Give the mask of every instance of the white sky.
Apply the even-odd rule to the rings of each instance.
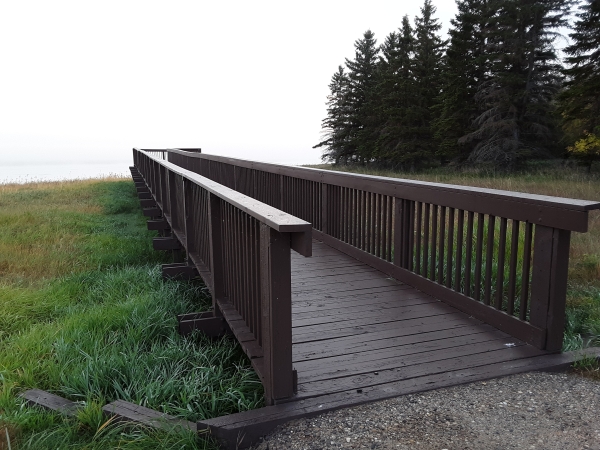
[[[319,140],[330,78],[345,57],[354,57],[354,42],[370,27],[381,44],[386,35],[398,28],[405,13],[413,20],[423,2],[333,0],[293,2],[257,1],[95,1],[49,1],[5,0],[0,6],[0,165],[54,162],[130,162],[132,148],[200,147],[208,153],[293,164],[320,162],[320,150],[311,149]],[[456,12],[455,0],[433,0],[445,31]]]

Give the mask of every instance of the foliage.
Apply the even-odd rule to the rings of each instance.
[[[245,356],[232,338],[212,341],[201,336],[181,337],[176,331],[176,314],[205,310],[210,307],[210,299],[203,284],[166,281],[161,280],[159,263],[166,262],[164,254],[151,250],[152,233],[146,231],[133,185],[130,181],[114,180],[0,186],[0,220],[4,225],[0,230],[0,309],[0,422],[9,429],[13,448],[98,448],[216,448],[209,440],[199,440],[191,433],[165,433],[142,428],[126,429],[102,418],[101,406],[117,399],[132,401],[189,420],[197,420],[253,408],[262,404],[262,387]],[[29,388],[41,388],[79,402],[82,408],[77,420],[63,418],[56,414],[25,407],[17,394]],[[37,257],[45,263],[38,267]]]
[[[565,131],[572,136],[572,142],[600,127],[600,0],[586,0],[577,16],[577,20],[570,36],[572,44],[563,50],[569,56],[565,59],[568,65],[563,71],[566,78],[564,89],[559,98],[559,107]]]
[[[451,23],[448,46],[439,36],[440,25],[434,17],[435,8],[431,0],[425,0],[413,27],[405,16],[399,30],[388,35],[378,50],[370,30],[356,43],[356,60],[346,60],[347,74],[346,95],[342,95],[342,67],[334,76],[330,85],[331,95],[328,99],[328,117],[322,121],[326,139],[316,147],[324,147],[323,159],[338,164],[359,164],[412,170],[429,166],[456,164],[515,170],[526,161],[553,158],[564,154],[565,144],[572,144],[599,124],[600,110],[599,40],[600,0],[586,0],[572,34],[573,44],[566,49],[568,67],[563,69],[555,47],[558,31],[568,25],[568,19],[574,0],[457,0],[458,13]]]
[[[597,134],[584,132],[584,137],[575,142],[573,146],[568,147],[569,153],[585,162],[588,168],[588,171],[591,171],[591,168],[594,161],[600,160],[600,138]]]

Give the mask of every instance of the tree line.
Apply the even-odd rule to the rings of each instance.
[[[591,166],[594,159],[600,159],[600,0],[587,0],[577,3],[573,0],[457,0],[458,11],[451,23],[447,40],[442,39],[435,7],[430,0],[425,1],[413,23],[404,15],[399,29],[389,34],[380,46],[370,29],[355,44],[355,57],[344,62],[331,78],[326,117],[322,122],[323,140],[314,147],[323,149],[323,160],[337,164],[373,164],[403,170],[412,170],[433,165],[464,164],[487,165],[512,169],[530,159],[564,156],[568,153],[581,157]],[[560,28],[570,27],[570,45],[562,50],[566,56],[562,62],[556,47]]]

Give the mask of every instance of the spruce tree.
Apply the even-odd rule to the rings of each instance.
[[[321,159],[338,164],[341,162],[345,163],[349,155],[347,153],[347,145],[349,130],[349,114],[348,99],[349,81],[343,67],[339,66],[337,72],[333,75],[329,86],[330,92],[327,103],[327,116],[322,122],[322,128],[325,139],[321,142],[312,148],[325,147]]]
[[[355,60],[346,59],[346,65],[348,69],[349,86],[347,99],[348,109],[348,132],[345,159],[345,163],[360,162],[365,163],[372,159],[374,150],[371,131],[368,127],[374,113],[372,105],[369,101],[370,96],[374,94],[376,66],[378,54],[377,42],[372,31],[367,30],[361,39],[355,41]]]
[[[410,125],[411,140],[410,147],[405,149],[401,157],[404,162],[409,164],[412,169],[416,166],[429,164],[436,150],[436,146],[433,137],[433,129],[432,124],[436,117],[434,107],[439,102],[438,98],[441,90],[441,79],[442,59],[445,43],[438,34],[442,26],[434,16],[436,9],[430,0],[425,0],[421,10],[421,16],[415,17],[415,30],[414,53],[412,65],[412,70],[415,83],[415,96],[413,105],[407,109],[407,121]]]
[[[473,131],[472,126],[474,120],[480,113],[475,102],[475,96],[478,86],[486,80],[485,30],[487,21],[487,0],[457,0],[458,14],[451,21],[452,26],[449,31],[450,41],[444,59],[442,82],[442,91],[438,107],[439,115],[434,124],[434,132],[438,147],[436,154],[443,162],[466,159],[473,149],[473,145],[459,144],[459,139],[466,134]]]
[[[469,158],[474,163],[489,163],[510,168],[520,161],[538,155],[547,155],[551,149],[554,135],[552,116],[554,96],[560,86],[560,68],[553,43],[556,36],[555,30],[566,24],[566,18],[571,0],[490,0],[488,5],[493,14],[490,18],[489,27],[485,31],[487,56],[489,61],[489,78],[480,84],[475,98],[482,112],[475,120],[476,130],[463,137],[460,142],[476,144]]]
[[[595,134],[600,138],[600,0],[586,0],[577,15],[577,20],[570,35],[573,43],[563,51],[569,56],[565,59],[569,67],[563,71],[567,79],[564,84],[566,88],[560,97],[560,110],[564,123],[565,128],[570,137],[571,142],[588,134]]]
[[[410,109],[416,104],[416,85],[413,73],[414,35],[408,16],[403,16],[402,25],[397,33],[390,33],[381,49],[382,55],[379,65],[380,69],[379,83],[376,88],[379,94],[381,109],[381,118],[377,140],[378,145],[377,160],[384,165],[399,168],[412,163],[412,153],[413,129],[414,125],[411,121]]]

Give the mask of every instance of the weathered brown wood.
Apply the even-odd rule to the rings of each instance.
[[[198,271],[196,267],[192,265],[185,263],[174,263],[170,264],[163,264],[161,267],[162,277],[166,279],[181,279],[190,280],[198,276]]]
[[[148,217],[157,218],[161,216],[162,212],[160,208],[156,207],[153,207],[149,208],[144,208],[143,211],[143,215]]]
[[[336,248],[386,273],[400,281],[408,284],[428,294],[441,299],[446,303],[470,314],[494,326],[502,331],[508,332],[517,338],[542,349],[546,338],[546,331],[472,299],[460,293],[456,292],[413,273],[368,254],[328,236],[323,235],[314,230],[316,237]]]
[[[386,195],[466,210],[473,210],[486,214],[542,224],[546,226],[583,232],[587,231],[587,211],[600,208],[600,204],[596,202],[513,192],[491,189],[382,177],[279,165],[204,154],[196,155],[173,151],[184,156],[222,162],[233,165],[311,180],[354,189],[360,189]]]
[[[183,420],[145,407],[121,400],[117,400],[104,406],[102,410],[105,416],[114,418],[113,421],[126,422],[130,422],[149,427],[172,431],[197,431],[197,426],[195,423]]]
[[[260,236],[260,273],[261,277],[262,345],[264,350],[265,394],[267,404],[273,404],[279,400],[291,397],[294,393],[292,367],[292,335],[291,328],[292,324],[291,303],[291,279],[289,235],[277,231],[261,223]]]
[[[509,266],[509,275],[508,298],[507,313],[513,316],[514,310],[516,287],[516,276],[518,256],[519,238],[519,222],[512,220],[511,241],[511,250]]]
[[[158,237],[153,239],[153,246],[154,250],[177,250],[181,248],[181,245],[178,239],[174,237]]]
[[[545,348],[549,351],[560,351],[563,338],[567,275],[569,254],[570,232],[540,226],[536,226],[534,245],[534,253],[531,289],[530,322],[534,325],[548,330]]]
[[[302,247],[310,238],[297,235],[300,247],[314,252],[314,261],[302,260],[297,253],[288,254],[295,241],[288,233],[282,247],[287,249],[287,265],[291,262],[297,277],[284,270],[290,322],[285,331],[291,356],[283,372],[290,381],[286,397],[274,398],[273,364],[280,359],[272,351],[282,341],[274,339],[273,313],[263,310],[274,306],[272,287],[264,279],[274,277],[272,266],[265,273],[262,233],[290,232],[266,214],[257,218],[257,209],[244,210],[230,192],[191,175],[186,171],[165,166],[152,158],[145,167],[145,178],[155,194],[163,172],[204,186],[227,205],[221,221],[222,232],[227,234],[223,255],[227,269],[226,296],[217,306],[252,363],[266,388],[267,402],[276,403],[327,395],[329,391],[364,389],[394,385],[400,378],[421,380],[437,369],[440,375],[460,371],[460,364],[493,365],[499,360],[531,359],[542,353],[528,344],[541,348],[561,345],[553,331],[561,326],[561,292],[566,289],[559,281],[553,284],[545,307],[537,302],[531,316],[538,315],[534,326],[527,311],[529,285],[528,250],[524,249],[522,297],[518,312],[521,320],[513,316],[517,307],[510,298],[504,314],[504,270],[506,255],[507,220],[526,216],[537,217],[526,225],[525,246],[531,248],[532,222],[540,227],[563,220],[555,214],[569,208],[565,203],[491,193],[478,197],[477,190],[460,191],[471,196],[460,199],[450,186],[438,190],[438,198],[424,196],[411,186],[357,177],[346,183],[327,173],[319,173],[318,179],[304,178],[305,171],[271,172],[258,166],[238,167],[236,161],[198,160],[205,164],[202,174],[247,193],[268,204],[275,204],[300,217],[313,221],[314,235],[332,248],[322,244]],[[591,202],[566,214],[581,226]],[[555,241],[552,229],[558,255],[568,253],[568,240],[563,236]],[[512,258],[519,249],[511,251],[508,290],[515,292]],[[175,228],[172,234],[187,246],[188,231]],[[177,154],[173,161],[195,170],[185,155]],[[496,254],[494,223],[496,216],[500,222],[499,246]],[[296,385],[292,361],[298,364],[298,397],[291,397]],[[259,240],[253,235],[254,226],[261,227],[261,248],[252,253]],[[556,261],[551,268],[561,279],[566,267]],[[499,270],[492,281],[491,263],[497,257]],[[486,330],[479,320],[503,331]],[[177,220],[177,214],[164,213],[167,221]],[[310,225],[293,231],[302,234],[311,229]],[[474,214],[478,214],[476,237],[474,231]],[[471,268],[475,273],[474,288],[471,284]],[[238,175],[246,172],[247,183]],[[538,279],[532,288],[544,283]],[[370,371],[374,364],[379,374]],[[486,215],[489,219],[484,237]],[[272,322],[265,327],[264,318]],[[260,276],[260,284],[253,284]]]
[[[205,317],[203,318],[199,318],[179,321],[178,326],[178,332],[182,335],[187,335],[197,330],[209,337],[220,337],[227,333],[226,321],[221,317]]]
[[[166,230],[170,229],[170,226],[166,219],[153,219],[147,221],[147,226],[148,230],[154,230],[158,231],[161,230]]]
[[[26,400],[27,404],[31,406],[37,406],[49,410],[55,411],[67,416],[76,417],[81,406],[81,405],[77,403],[51,393],[37,389],[31,389],[20,394],[21,397]]]
[[[141,199],[140,202],[142,208],[156,208],[157,206],[156,201],[153,199]]]
[[[388,398],[471,382],[485,380],[529,371],[561,369],[569,365],[580,356],[575,352],[562,354],[546,355],[496,363],[487,366],[471,367],[454,371],[449,373],[435,374],[383,384],[363,389],[359,394],[356,390],[322,396],[300,402],[293,402],[230,415],[199,422],[197,427],[201,430],[207,430],[228,449],[242,448],[251,444],[280,424],[296,419],[313,416],[345,407],[358,405]],[[593,349],[587,353],[595,356],[600,350]]]

